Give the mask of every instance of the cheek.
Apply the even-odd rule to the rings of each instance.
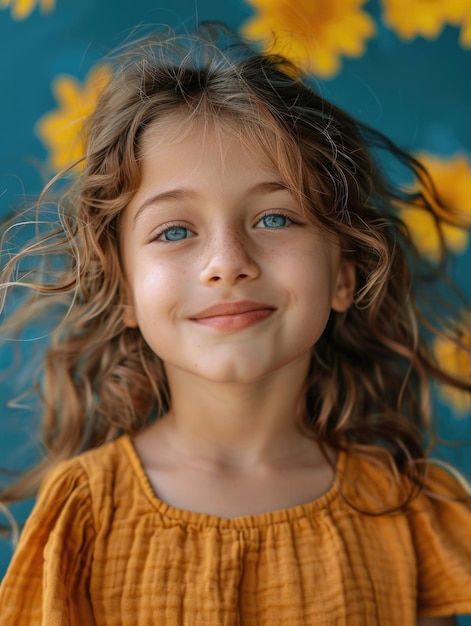
[[[291,267],[291,278],[294,295],[299,305],[299,312],[303,315],[305,324],[323,327],[327,321],[331,311],[334,293],[335,267],[328,254],[314,254],[312,252],[301,257],[296,265]]]
[[[336,264],[331,258],[327,251],[323,251],[319,249],[319,245],[308,248],[307,250],[299,252],[291,264],[290,271],[294,281],[297,283],[299,289],[304,286],[304,290],[310,291],[313,295],[317,293],[317,297],[324,297],[327,293],[331,294],[333,286]]]
[[[132,293],[138,319],[144,319],[149,316],[154,316],[158,311],[173,307],[184,288],[184,282],[185,272],[178,268],[173,264],[159,262],[161,263],[141,263],[134,268],[132,283]]]
[[[151,271],[146,271],[145,267],[137,266],[134,270],[131,280],[131,288],[134,304],[136,308],[138,316],[143,312],[162,290],[162,280],[164,276],[163,272],[159,272],[154,269]]]

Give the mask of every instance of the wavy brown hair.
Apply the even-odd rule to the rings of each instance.
[[[125,325],[126,289],[119,252],[120,216],[140,184],[141,135],[150,125],[180,116],[182,134],[197,124],[212,124],[243,137],[247,145],[265,151],[310,218],[340,240],[343,254],[355,264],[357,288],[354,305],[344,313],[333,312],[325,332],[314,348],[306,389],[305,420],[300,426],[323,446],[354,449],[372,457],[386,450],[392,471],[415,476],[427,455],[424,443],[432,432],[431,383],[434,379],[470,392],[470,381],[454,378],[435,361],[429,346],[434,336],[446,336],[461,346],[463,341],[446,293],[447,253],[440,224],[446,222],[469,228],[459,212],[443,205],[424,167],[381,134],[353,118],[315,92],[294,65],[278,55],[261,54],[219,25],[202,25],[196,35],[149,37],[117,56],[116,70],[87,125],[85,158],[57,177],[45,190],[38,202],[35,221],[42,225],[35,239],[12,253],[12,244],[4,243],[8,253],[0,284],[2,303],[11,290],[19,289],[32,296],[23,299],[3,327],[4,333],[18,331],[29,321],[59,316],[51,334],[36,388],[42,419],[42,437],[47,453],[43,462],[2,493],[3,502],[10,503],[34,493],[45,472],[56,463],[126,433],[135,433],[166,412],[171,401],[162,363],[144,342],[139,330]],[[420,206],[432,216],[441,240],[441,259],[435,264],[420,256],[398,211],[398,206]],[[383,153],[394,159],[422,190],[412,193],[386,176],[381,167]],[[61,180],[68,188],[54,204],[47,200]]]

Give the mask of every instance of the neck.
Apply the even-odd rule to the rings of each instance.
[[[249,383],[216,383],[170,368],[167,372],[172,400],[172,410],[157,425],[166,438],[166,444],[185,457],[196,456],[209,462],[231,466],[243,466],[248,467],[263,463],[285,462],[307,448],[312,448],[312,442],[300,433],[297,423],[303,412],[302,393],[308,365],[304,359],[278,371],[260,380]]]

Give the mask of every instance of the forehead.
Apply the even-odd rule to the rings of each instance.
[[[177,147],[195,141],[200,145],[202,156],[209,146],[218,150],[222,164],[229,148],[237,149],[247,158],[258,163],[263,169],[280,170],[278,161],[273,158],[273,144],[279,141],[279,136],[274,129],[271,138],[270,133],[249,125],[233,116],[199,115],[177,111],[154,120],[144,131],[139,142],[139,157],[143,161],[156,154],[159,150],[171,147]]]
[[[177,197],[187,199],[201,197],[208,201],[217,199],[234,201],[244,196],[251,190],[257,190],[258,194],[288,189],[278,172],[262,150],[218,125],[211,126],[197,125],[181,127],[178,121],[174,124],[163,126],[159,124],[148,128],[141,144],[141,182],[131,205],[156,197],[176,200]]]
[[[313,206],[304,191],[301,156],[295,145],[293,149],[285,139],[284,133],[274,122],[265,124],[259,119],[252,123],[240,119],[235,115],[193,115],[183,109],[164,115],[149,123],[139,138],[137,155],[140,162],[140,181],[130,205],[134,205],[147,196],[155,194],[157,187],[200,186],[206,181],[207,186],[217,187],[225,185],[225,193],[237,195],[241,192],[262,182],[276,181],[279,186],[289,191],[308,220],[317,222]]]

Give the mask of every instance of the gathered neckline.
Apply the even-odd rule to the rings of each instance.
[[[343,451],[339,450],[335,466],[334,478],[329,488],[325,493],[311,501],[290,507],[266,512],[227,518],[207,513],[188,510],[173,506],[160,499],[153,487],[130,435],[124,435],[118,440],[124,449],[131,463],[132,469],[143,491],[150,503],[161,515],[174,520],[197,526],[239,529],[261,527],[290,522],[300,518],[311,517],[313,513],[320,514],[339,496],[340,477],[344,472],[347,454]]]

